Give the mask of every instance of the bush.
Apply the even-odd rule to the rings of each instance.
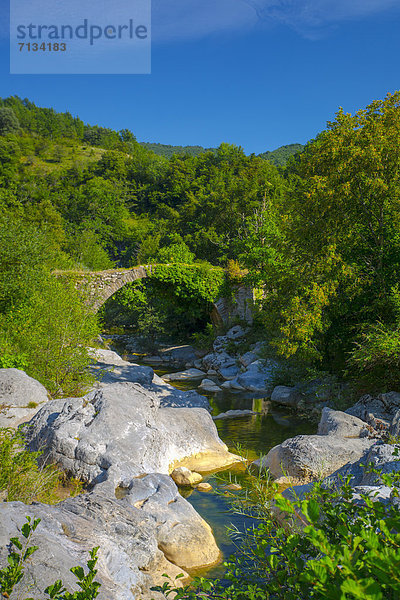
[[[28,364],[26,359],[24,356],[5,351],[4,347],[0,356],[0,368],[15,368],[19,369],[24,370],[28,368]]]
[[[216,337],[217,333],[216,328],[215,330],[214,326],[209,322],[203,332],[197,332],[192,335],[193,342],[198,349],[209,352],[213,350],[213,343]]]
[[[398,325],[393,327],[380,323],[368,326],[361,335],[352,352],[349,362],[350,368],[354,370],[357,374],[358,379],[366,383],[369,390],[389,391],[398,388],[400,384],[400,329]]]
[[[163,586],[152,589],[165,593],[167,597],[190,600],[203,596],[209,599],[254,600],[395,600],[400,597],[400,512],[394,504],[387,505],[362,493],[360,501],[354,502],[354,491],[346,480],[340,489],[327,488],[318,482],[305,499],[295,498],[293,502],[280,495],[275,495],[275,508],[280,511],[279,522],[265,506],[269,506],[268,495],[259,501],[258,505],[249,509],[248,497],[243,499],[242,509],[258,519],[258,524],[242,536],[238,555],[226,563],[227,571],[224,580],[207,580],[199,577],[188,587],[176,590],[167,581]],[[392,498],[400,495],[399,474],[381,475],[384,485],[392,487]]]
[[[178,242],[165,247],[160,248],[158,251],[155,259],[150,259],[149,263],[150,262],[163,263],[180,263],[188,265],[194,263],[195,256],[184,242]]]
[[[227,261],[227,266],[226,271],[228,278],[230,282],[238,284],[242,283],[245,276],[249,271],[241,269],[239,262],[231,259]]]
[[[49,275],[32,292],[29,299],[4,315],[1,320],[0,346],[16,356],[23,356],[27,366],[26,370],[29,375],[37,379],[54,395],[78,395],[94,380],[87,369],[91,361],[86,347],[96,338],[99,332],[97,318],[84,303],[74,286]]]
[[[5,492],[8,501],[21,501],[27,504],[37,501],[52,503],[58,501],[57,491],[61,481],[61,472],[54,466],[38,467],[37,459],[42,452],[30,452],[26,450],[24,436],[21,430],[2,428],[0,432],[0,491]]]

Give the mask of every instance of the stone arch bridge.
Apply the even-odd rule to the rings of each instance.
[[[60,278],[67,278],[74,281],[77,288],[83,290],[88,302],[96,313],[104,303],[121,288],[128,284],[141,279],[155,277],[157,265],[142,265],[126,269],[114,269],[102,271],[58,271],[54,274]],[[213,309],[210,316],[213,323],[229,323],[233,318],[238,318],[248,323],[252,323],[252,310],[254,299],[254,292],[252,288],[240,285],[231,285],[232,292],[229,297],[218,297],[213,300]],[[221,268],[215,266],[215,271],[223,272]],[[184,265],[186,268],[190,265]]]

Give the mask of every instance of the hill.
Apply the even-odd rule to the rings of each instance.
[[[193,146],[177,146],[158,143],[140,142],[142,146],[160,156],[165,157],[169,159],[174,155],[186,155],[194,157],[208,151],[217,151],[213,148],[206,148],[197,145]]]
[[[304,145],[297,143],[291,144],[282,146],[272,151],[267,151],[259,155],[263,159],[267,160],[276,166],[285,166],[287,163],[290,157],[300,152],[304,149]]]

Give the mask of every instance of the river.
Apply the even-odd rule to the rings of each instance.
[[[316,424],[298,416],[289,410],[276,407],[266,400],[250,393],[223,391],[216,394],[207,394],[200,390],[200,394],[208,396],[214,416],[232,409],[252,409],[260,414],[243,417],[215,420],[220,437],[227,445],[232,452],[236,451],[239,443],[241,454],[250,459],[254,460],[267,453],[271,448],[289,438],[302,434],[316,434]],[[195,489],[183,494],[197,511],[212,527],[216,540],[225,558],[234,553],[235,547],[227,532],[227,526],[233,526],[242,532],[253,523],[249,518],[233,513],[230,509],[229,500],[220,494],[199,492]],[[181,390],[188,390],[197,389],[199,382],[193,381],[168,383]],[[214,489],[220,488],[223,483],[216,473],[204,476],[204,480],[211,484]],[[240,482],[245,475],[242,470],[234,467],[223,473]],[[147,366],[153,366],[155,372],[160,376],[179,370],[163,368],[146,363]],[[223,574],[223,566],[207,572],[207,576],[217,576]]]

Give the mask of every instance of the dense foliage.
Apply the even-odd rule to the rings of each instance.
[[[137,330],[149,351],[154,351],[160,339],[185,342],[196,332],[205,329],[210,319],[213,303],[218,298],[230,293],[224,269],[210,266],[206,263],[190,264],[191,255],[183,244],[178,244],[161,250],[157,257],[170,260],[172,264],[158,264],[152,268],[152,277],[123,286],[107,303],[104,310],[104,320],[108,326],[128,326]],[[155,258],[155,262],[161,258]]]
[[[215,151],[211,148],[206,148],[197,145],[193,146],[176,146],[165,144],[145,142],[141,142],[141,145],[158,155],[170,158],[174,155],[181,155],[196,156],[204,152],[209,151]]]
[[[336,118],[289,166],[286,173],[288,187],[283,202],[269,202],[248,221],[242,260],[248,264],[252,280],[264,290],[263,306],[265,318],[278,352],[282,355],[312,360],[330,369],[343,370],[347,362],[357,376],[369,376],[368,386],[374,383],[377,388],[398,386],[398,329],[399,323],[398,276],[400,265],[399,225],[400,211],[400,93],[394,93],[351,116],[340,110]]]
[[[104,269],[113,265],[124,266],[144,262],[161,248],[172,243],[185,242],[196,257],[218,265],[235,256],[238,230],[246,217],[252,214],[262,200],[266,188],[272,186],[276,194],[280,194],[283,182],[276,170],[267,162],[254,156],[247,157],[240,148],[223,144],[218,149],[197,155],[173,155],[169,161],[137,143],[133,134],[127,130],[117,132],[85,124],[77,117],[36,106],[28,101],[14,97],[3,100],[0,108],[19,124],[18,132],[10,125],[0,137],[0,199],[5,209],[15,205],[31,222],[52,231],[56,244],[76,262],[91,269]]]
[[[84,124],[79,118],[42,108],[13,96],[0,102],[0,201],[2,225],[1,262],[9,265],[1,269],[0,314],[5,314],[13,304],[13,318],[20,303],[29,301],[32,269],[71,268],[99,270],[147,263],[153,261],[187,264],[200,260],[223,267],[238,261],[238,274],[248,270],[247,280],[259,289],[260,319],[275,353],[344,375],[369,377],[366,386],[393,387],[399,385],[399,306],[397,280],[400,259],[399,244],[400,102],[398,92],[351,116],[340,111],[333,123],[304,149],[295,145],[282,148],[275,158],[281,165],[289,152],[296,155],[280,170],[270,163],[271,156],[246,156],[241,148],[223,144],[216,150],[161,157],[138,143],[129,129],[118,132]],[[150,305],[147,322],[163,321],[160,306],[168,303],[165,297],[158,307]],[[26,351],[22,347],[15,360],[20,363]],[[7,277],[10,268],[19,273],[18,277]],[[19,242],[9,245],[16,229]]]
[[[305,147],[301,144],[288,144],[280,147],[272,151],[266,151],[258,156],[267,160],[273,164],[278,167],[285,167],[291,157],[295,156],[301,152]]]
[[[55,248],[52,233],[45,228],[39,229],[23,219],[18,210],[10,209],[0,217],[0,367],[7,368],[11,367],[22,368],[29,374],[43,383],[52,394],[76,394],[81,392],[92,379],[87,370],[91,360],[86,348],[99,333],[97,320],[72,284],[59,281],[51,272],[53,266],[68,263],[68,259],[59,248]]]

